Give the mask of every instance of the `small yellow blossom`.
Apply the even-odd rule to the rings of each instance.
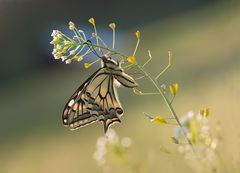
[[[137,39],[140,39],[140,34],[141,36],[140,31],[136,31],[135,36],[136,34]]]
[[[81,56],[75,55],[73,58],[79,62],[83,60],[83,57]]]
[[[170,92],[174,95],[176,95],[178,91],[179,87],[180,86],[176,83],[174,84],[173,84],[169,86]]]
[[[165,119],[165,118],[160,115],[157,116],[151,120],[151,121],[156,123],[160,125],[165,124],[167,123]]]
[[[206,107],[205,107],[201,109],[200,110],[200,115],[202,115],[204,117],[208,117],[210,112],[210,109]]]
[[[84,66],[86,69],[90,68],[92,64],[86,63],[85,62]]]
[[[115,23],[111,23],[110,25],[109,23],[109,27],[114,30],[116,28],[116,24]]]
[[[129,56],[127,59],[128,62],[132,64],[137,64],[136,60],[134,56]]]
[[[95,21],[94,18],[91,18],[87,21],[93,25],[95,25]]]

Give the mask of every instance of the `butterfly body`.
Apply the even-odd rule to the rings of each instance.
[[[102,122],[104,126],[104,131],[106,132],[109,126],[115,122],[120,122],[120,118],[123,114],[123,109],[119,101],[117,93],[116,88],[119,84],[126,87],[131,88],[137,87],[137,84],[132,77],[125,73],[123,69],[121,68],[121,64],[109,57],[101,56],[102,62],[102,67],[94,73],[81,85],[71,97],[65,106],[62,117],[64,126],[70,126],[70,129],[74,130],[98,121]]]

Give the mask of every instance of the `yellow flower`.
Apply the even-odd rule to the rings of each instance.
[[[116,28],[116,24],[115,23],[111,23],[110,25],[109,23],[109,27],[114,30]]]
[[[136,34],[137,39],[140,39],[140,31],[136,31],[135,36]]]
[[[81,56],[75,55],[73,58],[79,62],[84,59],[83,58],[82,56]]]
[[[165,118],[160,115],[157,116],[151,120],[151,121],[156,123],[160,125],[165,124],[167,123],[165,119]]]
[[[86,69],[90,68],[92,64],[86,63],[85,62],[84,66]]]
[[[127,59],[128,62],[132,64],[137,64],[136,60],[134,56],[129,56]]]
[[[200,115],[202,115],[204,117],[208,117],[210,112],[210,108],[205,107],[201,109],[200,110]]]
[[[87,21],[93,25],[95,25],[95,21],[94,18],[91,18]]]
[[[177,94],[179,87],[180,86],[176,83],[169,86],[169,88],[171,93],[175,96]]]

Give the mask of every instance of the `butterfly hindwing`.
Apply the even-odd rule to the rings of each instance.
[[[106,132],[109,126],[115,122],[120,122],[119,116],[123,115],[123,110],[119,101],[116,90],[114,86],[114,80],[116,80],[111,73],[107,72],[105,68],[101,68],[85,81],[77,90],[72,96],[69,100],[64,109],[63,114],[63,124],[68,126],[72,129],[76,129],[83,126],[90,124],[97,121],[101,121],[104,125],[104,131]]]

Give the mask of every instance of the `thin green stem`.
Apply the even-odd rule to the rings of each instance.
[[[180,128],[183,130],[183,127],[177,115],[170,102],[163,92],[158,86],[158,82],[141,66],[139,64],[135,64],[136,67],[143,72],[145,76],[149,78],[149,79],[153,84],[164,100],[171,113],[174,117]],[[92,44],[93,47],[95,47],[106,50],[115,54],[117,54],[123,57],[127,58],[128,56],[125,55],[113,50],[103,46],[101,46],[97,44]],[[187,141],[192,147],[193,151],[194,151],[193,145],[189,138],[187,136],[185,131],[183,131],[183,133]],[[76,46],[85,44],[83,43],[75,43]],[[169,61],[170,63],[168,64],[171,64],[171,62]],[[167,69],[163,70],[166,71],[166,70]],[[167,67],[168,69],[168,66]]]
[[[115,45],[115,29],[113,29],[113,33],[112,44],[112,49],[114,49]]]
[[[161,75],[165,73],[165,72],[171,65],[171,56],[169,54],[169,60],[168,64],[164,69],[164,70],[159,73],[155,78],[156,81]]]
[[[102,46],[95,44],[91,43],[92,46],[98,48],[108,51],[112,53],[117,54],[123,57],[127,58],[127,56],[118,52],[111,49],[107,47]],[[85,44],[86,43],[73,43],[73,46],[77,46]]]
[[[139,65],[136,66],[148,77],[155,87],[159,93],[160,93],[168,107],[171,113],[174,117],[176,120],[178,124],[181,128],[182,130],[183,128],[183,127],[178,117],[171,104],[170,103],[170,102],[163,92],[162,91],[158,86],[157,81],[154,80],[149,73],[145,71],[143,67]],[[193,147],[193,145],[189,138],[187,136],[184,130],[183,133],[185,137],[189,144]]]
[[[136,46],[134,50],[133,56],[135,56],[136,53],[140,42],[140,38],[139,40],[138,38]]]

